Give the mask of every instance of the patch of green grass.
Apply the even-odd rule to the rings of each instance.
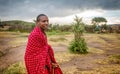
[[[55,35],[64,35],[72,33],[70,32],[63,32],[57,31],[53,31],[51,32],[46,32],[48,36]]]
[[[25,65],[23,63],[19,62],[11,65],[3,71],[3,74],[26,74],[26,72]]]
[[[61,37],[57,37],[59,38],[51,38],[48,40],[55,42],[62,41],[66,41],[68,39]]]

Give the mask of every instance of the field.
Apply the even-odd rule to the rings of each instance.
[[[109,34],[94,34],[86,33],[82,36],[84,37],[89,49],[88,50],[88,54],[73,54],[68,51],[69,43],[73,40],[74,36],[73,34],[69,32],[67,34],[66,32],[60,33],[52,33],[48,32],[48,40],[49,44],[53,47],[55,53],[55,57],[61,68],[64,74],[120,74],[120,34],[111,33]],[[12,73],[13,74],[25,74],[24,57],[25,50],[27,42],[28,33],[12,32],[0,32],[0,73],[8,74]]]

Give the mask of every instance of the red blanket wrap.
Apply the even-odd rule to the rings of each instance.
[[[25,57],[25,63],[27,71],[28,74],[53,74],[53,71],[51,63],[57,63],[54,57],[54,53],[53,50],[49,44],[48,46],[47,39],[47,38],[42,31],[37,25],[32,32],[30,34],[28,38],[28,41],[26,49],[25,55],[24,59]],[[62,72],[60,68],[58,67],[56,68],[54,68],[54,74],[62,74]]]

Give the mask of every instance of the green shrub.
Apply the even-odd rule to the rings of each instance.
[[[88,49],[85,42],[84,38],[80,38],[82,39],[79,41],[73,41],[70,43],[70,47],[69,48],[70,52],[75,53],[83,53],[81,54],[87,53],[87,50],[85,49]]]
[[[83,36],[84,28],[85,30],[84,25],[83,21],[82,23],[82,18],[79,19],[76,15],[74,26],[74,39],[71,43],[69,49],[71,52],[76,53],[83,53],[81,54],[86,53],[87,53],[87,48],[88,50],[86,43],[85,44],[85,39],[81,36]]]

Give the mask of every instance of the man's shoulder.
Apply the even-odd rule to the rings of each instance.
[[[39,31],[34,30],[30,33],[29,37],[37,37],[41,38],[42,35],[41,34]]]
[[[32,31],[29,36],[39,36],[39,33],[37,32]]]
[[[29,36],[30,37],[37,37],[35,36],[39,37],[42,37],[42,33],[40,29],[37,27],[35,27],[31,32]]]

